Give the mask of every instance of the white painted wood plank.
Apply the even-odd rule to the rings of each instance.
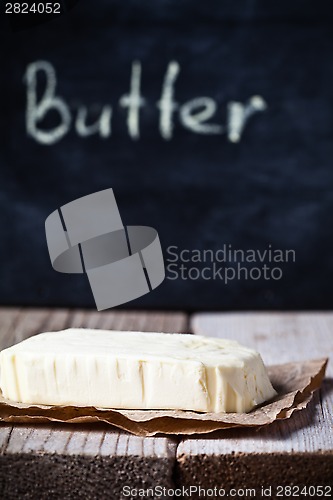
[[[193,316],[191,320],[191,329],[197,334],[237,340],[245,345],[257,349],[261,354],[265,363],[274,364],[331,356],[332,360],[327,369],[327,376],[333,376],[333,313],[201,313]]]
[[[213,455],[222,455],[234,453],[254,454],[259,453],[273,454],[282,453],[310,453],[333,452],[333,411],[333,389],[332,372],[333,350],[333,313],[201,313],[193,316],[191,323],[192,329],[195,334],[214,336],[236,340],[259,351],[267,364],[273,364],[331,356],[331,361],[328,378],[324,382],[321,391],[316,393],[308,408],[295,414],[289,420],[277,422],[258,431],[243,429],[225,431],[214,437],[194,439],[184,439],[180,444],[177,452],[178,456]]]

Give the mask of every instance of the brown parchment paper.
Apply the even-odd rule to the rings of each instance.
[[[319,388],[324,376],[328,359],[319,359],[271,366],[267,367],[268,373],[271,381],[278,394],[274,399],[247,413],[201,413],[190,411],[160,410],[127,410],[105,409],[93,407],[55,406],[30,405],[17,403],[4,399],[0,392],[0,421],[4,422],[37,424],[46,422],[79,423],[104,422],[139,436],[152,436],[159,433],[168,434],[201,434],[234,427],[257,427],[267,425],[279,419],[285,419],[290,417],[294,411],[302,410],[308,405],[314,391]]]

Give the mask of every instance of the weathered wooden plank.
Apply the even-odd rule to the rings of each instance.
[[[258,431],[243,429],[234,429],[205,438],[191,438],[182,440],[178,447],[177,457],[180,479],[186,485],[196,483],[205,488],[220,486],[228,488],[241,486],[246,487],[286,485],[317,485],[328,484],[333,486],[333,446],[332,417],[333,399],[332,366],[329,366],[328,375],[320,392],[318,392],[306,410],[294,414],[291,419],[281,422],[277,422]],[[304,314],[300,313],[247,313],[237,314],[203,313],[193,316],[191,323],[194,333],[238,340],[242,343],[258,350],[267,364],[329,356],[333,356],[333,314],[327,313]],[[204,467],[205,473],[200,473]]]
[[[204,335],[215,336],[237,340],[260,351],[265,363],[270,364],[282,363],[297,360],[302,360],[333,355],[333,313],[316,313],[203,313],[194,315],[191,319],[191,328],[195,333]],[[328,364],[327,376],[333,376],[333,362]]]
[[[69,426],[25,427],[16,426],[12,431],[7,448],[0,458],[0,497],[8,499],[26,498],[51,499],[97,498],[101,499],[122,498],[123,488],[127,487],[139,489],[159,486],[169,488],[174,487],[173,474],[177,442],[163,437],[141,438],[100,426],[87,426],[74,430]]]
[[[16,323],[20,315],[21,309],[17,308],[7,307],[9,308],[1,308],[0,313],[0,349],[3,349],[9,346],[13,343],[12,336],[15,329]]]
[[[98,456],[130,456],[164,458],[171,458],[175,456],[176,441],[165,437],[143,438],[119,431],[105,424],[97,425],[90,424],[80,425],[60,424],[18,425],[13,428],[2,454],[13,455],[22,453],[76,455],[93,457]]]
[[[7,499],[28,498],[76,498],[80,495],[84,498],[120,498],[123,486],[128,485],[134,488],[145,488],[158,485],[168,487],[173,487],[173,473],[177,444],[176,440],[162,437],[144,438],[133,436],[104,425],[61,425],[51,424],[34,426],[18,425],[13,427],[5,425],[0,427],[0,496]],[[155,312],[150,313],[113,311],[100,312],[80,310],[13,309],[6,311],[3,322],[0,308],[0,333],[4,332],[6,346],[42,331],[64,329],[72,326],[98,328],[130,330],[183,332],[187,330],[187,316],[181,313]]]
[[[0,426],[0,455],[6,447],[7,447],[11,432],[12,432],[12,426],[10,425],[2,425],[4,426]]]
[[[3,349],[30,336],[43,331],[49,331],[58,330],[71,327],[78,327],[108,329],[154,331],[177,332],[186,332],[188,328],[187,317],[185,314],[177,312],[151,312],[131,311],[127,312],[121,311],[104,311],[100,312],[88,310],[74,309],[18,308],[0,308],[0,349]]]

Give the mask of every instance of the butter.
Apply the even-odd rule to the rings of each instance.
[[[42,333],[0,352],[1,388],[4,397],[13,401],[30,404],[90,406],[105,408],[132,409],[162,409],[191,410],[201,412],[246,412],[276,395],[268,377],[263,361],[257,352],[232,341],[186,334],[175,334],[74,329],[69,329],[65,331]]]

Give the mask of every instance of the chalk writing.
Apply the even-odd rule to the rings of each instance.
[[[245,103],[237,101],[230,101],[226,103],[227,114],[226,125],[215,123],[215,119],[217,112],[217,101],[210,97],[201,96],[180,104],[175,100],[176,84],[181,69],[179,63],[175,61],[169,62],[162,82],[160,98],[156,104],[152,103],[146,98],[141,95],[141,83],[142,67],[139,61],[132,62],[129,91],[120,97],[117,104],[127,111],[127,129],[129,137],[134,140],[140,140],[141,130],[140,111],[146,106],[156,106],[159,115],[158,120],[159,133],[164,140],[169,141],[174,137],[175,119],[184,128],[192,133],[206,135],[220,135],[225,134],[228,141],[235,143],[240,142],[245,127],[251,117],[255,114],[267,110],[267,104],[260,95],[250,97]],[[50,145],[57,143],[73,129],[79,137],[85,138],[96,134],[102,139],[106,139],[112,136],[113,105],[108,103],[97,106],[100,110],[98,119],[90,120],[91,108],[81,105],[75,108],[67,103],[65,98],[57,94],[57,77],[56,70],[50,62],[41,60],[30,63],[27,67],[25,74],[26,92],[26,128],[27,134],[41,144]],[[57,113],[57,123],[51,127],[46,128],[43,122],[50,112]],[[44,81],[43,93],[39,91]]]

